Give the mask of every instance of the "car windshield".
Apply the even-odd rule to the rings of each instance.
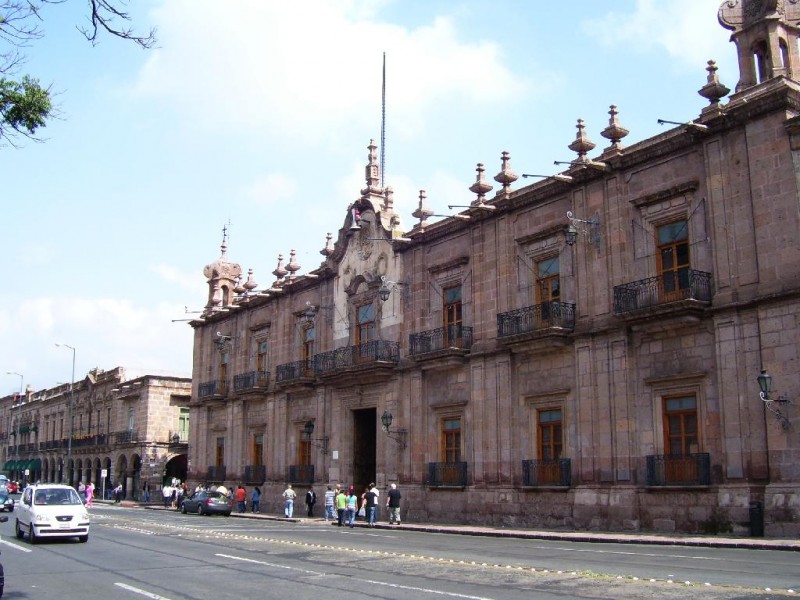
[[[39,505],[78,505],[83,503],[77,493],[71,489],[56,489],[54,490],[37,490],[34,497],[34,504]]]

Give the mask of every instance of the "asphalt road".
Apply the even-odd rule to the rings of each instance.
[[[698,597],[713,599],[792,597],[790,590],[800,590],[800,554],[793,552],[584,543],[447,535],[397,530],[334,527],[320,522],[298,523],[189,515],[116,506],[95,506],[89,543],[49,541],[33,546],[13,537],[13,512],[8,523],[0,525],[0,547],[6,574],[6,598],[50,598],[84,600],[88,597],[174,600],[276,598],[298,600],[377,598],[396,599],[435,599],[675,598]]]

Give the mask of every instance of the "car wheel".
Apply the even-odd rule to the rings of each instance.
[[[186,515],[187,511],[185,503],[182,503],[181,506],[181,513]]]
[[[31,522],[29,526],[29,532],[28,530],[29,539],[29,543],[32,544],[36,544],[38,543],[38,539],[35,533],[35,531],[34,527]]]
[[[202,503],[198,505],[197,514],[200,515],[204,515],[205,513]]]
[[[19,519],[16,519],[15,528],[15,535],[17,539],[22,539],[24,534],[23,533],[22,529],[20,528],[20,524]]]
[[[231,515],[231,513],[229,512],[225,512],[227,513],[223,513],[225,517],[230,517]]]
[[[78,537],[79,542],[84,543],[86,543],[88,540],[89,539],[89,535],[87,534]]]

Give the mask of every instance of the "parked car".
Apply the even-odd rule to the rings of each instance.
[[[88,541],[90,522],[89,513],[74,488],[61,484],[39,484],[26,487],[17,503],[15,533],[19,540],[27,533],[30,543],[35,543],[40,539],[58,537],[77,537],[81,543]]]
[[[0,492],[0,509],[4,511],[13,512],[15,503],[13,499],[6,493]]]
[[[225,495],[219,492],[201,490],[182,500],[180,508],[182,513],[195,512],[200,515],[221,514],[225,516],[230,516],[232,509],[232,500]]]

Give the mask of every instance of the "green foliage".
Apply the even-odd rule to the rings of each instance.
[[[25,75],[21,81],[17,81],[0,78],[0,137],[6,137],[5,127],[10,128],[27,136],[32,136],[38,128],[46,126],[46,120],[52,110],[52,105],[49,90],[42,88],[37,80]]]

